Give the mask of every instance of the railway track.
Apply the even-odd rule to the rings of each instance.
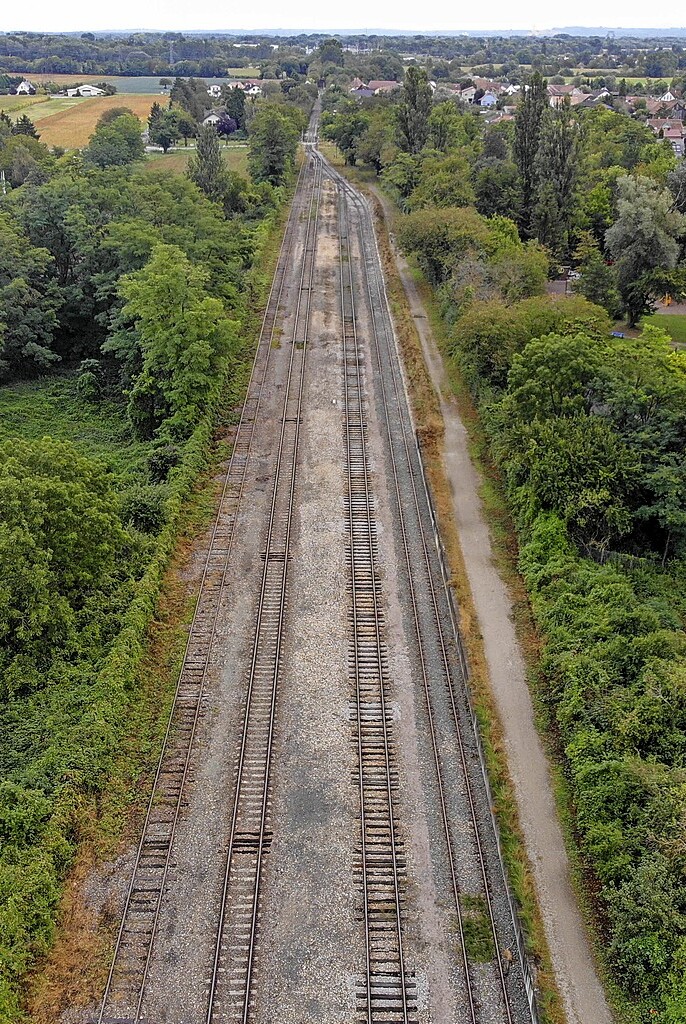
[[[311,156],[314,177],[290,351],[286,395],[280,429],[274,479],[242,733],[235,775],[235,790],[214,959],[209,984],[207,1024],[247,1024],[252,1006],[252,977],[259,926],[260,888],[264,858],[270,842],[270,778],[288,587],[288,566],[290,555],[308,333],[315,265],[322,163],[317,157]]]
[[[517,999],[518,1015],[510,993],[517,988],[518,980],[504,968],[501,951],[515,949],[514,922],[496,910],[493,889],[507,892],[505,878],[499,875],[499,863],[489,863],[481,832],[493,827],[491,820],[479,816],[479,796],[475,791],[482,777],[469,739],[472,723],[466,690],[466,668],[452,639],[447,595],[441,581],[441,573],[428,525],[431,519],[396,347],[372,222],[367,204],[339,173],[327,166],[348,207],[355,213],[362,264],[361,271],[370,314],[372,341],[378,372],[380,402],[391,473],[391,490],[395,497],[395,513],[404,559],[421,682],[434,767],[439,813],[447,858],[449,882],[459,941],[465,999],[464,1016],[473,1024],[494,1020],[512,1024],[518,1019],[535,1019],[535,1007],[529,1007],[532,1016],[520,1016],[527,999]],[[483,899],[493,943],[493,979],[498,1010],[482,1006],[474,981],[475,967],[468,956],[465,929],[464,896],[476,894]],[[453,781],[445,753],[445,735],[438,724],[446,700],[453,727],[450,739],[457,749],[462,800],[452,798]],[[470,853],[476,867],[477,885],[473,869],[466,874],[472,878],[469,894],[462,891],[461,878],[465,872],[464,816],[469,822]]]
[[[302,166],[260,332],[248,391],[243,407],[200,582],[199,594],[159,761],[150,796],[105,988],[96,1024],[125,1020],[135,1022],[142,1020],[143,1002],[172,855],[172,848],[191,772],[194,746],[205,703],[207,678],[216,634],[222,594],[230,564],[236,518],[245,487],[247,472],[265,386],[269,386],[270,357],[277,319],[282,303],[286,278],[293,259],[301,215],[310,205],[318,187],[307,164]]]
[[[344,353],[344,395],[347,478],[347,511],[350,603],[350,636],[349,659],[358,763],[360,824],[358,873],[360,883],[365,944],[365,970],[357,991],[357,1018],[366,1024],[412,1024],[417,1020],[415,983],[405,964],[402,921],[404,857],[394,801],[398,784],[392,735],[393,727],[387,699],[388,672],[380,588],[374,503],[371,487],[364,404],[363,357],[358,341],[350,243],[345,203],[339,203],[340,290]]]

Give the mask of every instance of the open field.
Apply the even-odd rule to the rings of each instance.
[[[189,158],[194,154],[196,148],[189,146],[188,148],[176,149],[165,154],[154,152],[148,154],[146,170],[156,173],[162,171],[170,173],[183,173],[187,166]],[[249,177],[248,166],[248,145],[231,145],[222,148],[222,157],[229,168],[247,178]]]
[[[42,116],[37,117],[42,142],[49,146],[60,146],[67,149],[80,148],[86,145],[101,115],[107,110],[117,107],[126,106],[144,122],[148,117],[151,106],[157,97],[153,95],[142,95],[130,94],[74,100],[51,100],[41,107]],[[61,108],[54,112],[57,104],[61,104]],[[45,113],[42,112],[45,105]]]
[[[27,108],[40,104],[44,97],[36,96],[25,96],[0,96],[0,109],[11,115],[18,114],[25,112]]]
[[[673,341],[680,346],[686,345],[686,315],[682,314],[659,314],[659,313],[644,318],[644,322],[660,328],[670,335]]]

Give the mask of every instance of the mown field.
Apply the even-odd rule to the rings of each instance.
[[[4,111],[11,115],[19,114],[26,111],[30,107],[41,103],[45,97],[37,96],[3,96],[0,96],[0,110]]]
[[[175,150],[166,154],[154,152],[148,154],[146,169],[151,172],[166,171],[170,173],[183,173],[186,169],[189,159],[194,152],[194,148],[189,147]],[[248,178],[248,148],[246,143],[245,145],[230,145],[222,148],[222,155],[225,162],[230,169]]]
[[[686,315],[682,314],[658,314],[660,313],[644,318],[644,322],[647,322],[665,331],[678,346],[686,346]]]
[[[51,100],[34,108],[31,112],[40,132],[42,142],[49,146],[59,146],[69,149],[80,148],[86,145],[101,115],[108,109],[125,106],[145,122],[157,97],[153,95],[128,94],[84,99],[66,100]]]

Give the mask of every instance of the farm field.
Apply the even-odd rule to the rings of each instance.
[[[26,111],[30,107],[39,104],[43,101],[44,97],[36,96],[3,96],[0,96],[0,109],[11,115],[18,114]]]
[[[73,100],[52,100],[40,105],[40,114],[36,114],[36,122],[39,128],[42,142],[49,146],[60,146],[66,149],[80,148],[86,145],[101,115],[108,109],[125,106],[132,110],[143,122],[147,120],[152,104],[158,98],[154,95],[143,95],[129,94]]]

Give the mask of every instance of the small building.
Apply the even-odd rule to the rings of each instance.
[[[462,89],[460,93],[460,99],[464,101],[469,103],[473,103],[476,95],[477,89],[473,86],[469,86]]]
[[[662,134],[662,138],[669,142],[677,158],[683,159],[685,151],[685,141],[683,129],[671,128],[666,128]]]
[[[216,99],[220,98],[222,85],[214,83],[207,87],[207,93],[211,98]]]
[[[208,125],[216,126],[219,122],[223,116],[223,112],[211,111],[202,121],[203,126]]]
[[[497,103],[497,97],[491,92],[486,92],[481,98],[478,102],[480,106],[485,108],[494,107]]]
[[[66,94],[69,98],[82,97],[93,97],[106,95],[105,94],[104,90],[92,85],[85,84],[71,89],[67,89]]]

